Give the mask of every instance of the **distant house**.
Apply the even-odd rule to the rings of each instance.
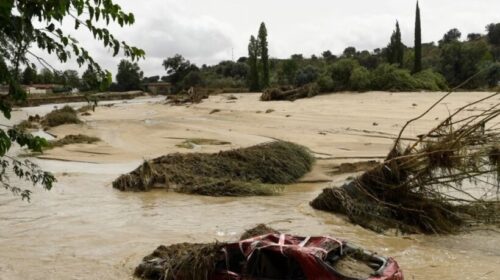
[[[27,94],[37,95],[50,94],[54,92],[54,88],[60,87],[60,85],[54,84],[33,84],[31,85],[25,85],[23,86]]]
[[[172,89],[171,83],[165,82],[158,82],[154,83],[145,83],[144,85],[146,89],[146,91],[150,92],[151,94],[158,95],[166,95],[171,93],[171,87]]]

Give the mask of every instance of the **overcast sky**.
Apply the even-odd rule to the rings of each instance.
[[[400,23],[404,43],[409,46],[413,46],[413,34],[415,11],[415,0],[409,0],[255,0],[115,0],[124,10],[135,13],[136,24],[122,28],[115,26],[109,28],[119,39],[146,50],[146,59],[138,62],[146,76],[157,75],[164,75],[162,64],[163,59],[178,53],[197,64],[213,64],[223,60],[236,59],[247,54],[247,46],[250,35],[257,33],[260,22],[264,21],[267,25],[270,51],[272,57],[284,58],[296,53],[301,53],[307,56],[314,54],[319,55],[325,50],[330,50],[336,54],[341,53],[346,46],[354,46],[360,50],[386,46],[397,19]],[[500,21],[500,0],[421,0],[423,42],[437,41],[451,28],[458,28],[464,36],[472,32],[484,33],[486,24]],[[111,57],[110,52],[94,41],[85,29],[81,28],[76,32],[72,29],[75,24],[71,21],[67,21],[64,28],[80,41],[103,67],[115,73],[120,57]],[[75,63],[59,64],[55,58],[47,58],[59,70],[79,68]]]

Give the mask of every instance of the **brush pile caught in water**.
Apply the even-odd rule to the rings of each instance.
[[[143,258],[141,264],[135,268],[134,275],[142,279],[152,280],[160,279],[168,280],[181,279],[204,280],[210,279],[216,268],[217,263],[226,262],[223,250],[226,243],[211,243],[203,244],[181,243],[168,246],[161,245],[151,254]],[[278,231],[263,224],[259,224],[253,228],[246,230],[243,234],[240,240],[244,240],[248,238],[271,233],[279,233]]]
[[[319,90],[316,84],[308,84],[301,87],[296,88],[282,87],[271,88],[267,89],[262,93],[261,97],[261,101],[294,101],[301,98],[309,98],[315,96],[319,94]]]
[[[449,94],[433,105],[422,115],[408,122],[401,131],[397,140],[384,162],[339,188],[326,188],[311,204],[314,208],[346,215],[352,222],[376,231],[383,231],[389,228],[396,228],[404,232],[415,233],[454,233],[465,227],[481,224],[500,224],[500,203],[498,196],[500,181],[500,129],[499,125],[500,103],[491,103],[498,98],[499,92],[463,106],[436,127],[415,141],[402,144],[402,134],[408,125],[424,116]],[[482,107],[488,107],[483,110],[477,110],[472,107]]]
[[[311,169],[314,159],[307,149],[299,145],[282,141],[276,141],[251,147],[210,154],[197,153],[183,154],[178,153],[160,157],[143,163],[140,167],[130,173],[121,176],[113,182],[113,187],[123,191],[147,191],[153,188],[158,187],[183,193],[217,196],[235,196],[272,195],[278,192],[283,188],[278,184],[286,184],[293,183]]]

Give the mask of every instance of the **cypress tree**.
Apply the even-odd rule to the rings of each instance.
[[[387,48],[387,54],[388,62],[392,64],[398,64],[399,68],[403,66],[404,54],[404,46],[401,40],[401,33],[398,21],[396,23],[396,29],[393,33],[391,37],[390,42]]]
[[[257,39],[252,35],[250,38],[250,41],[248,47],[248,62],[250,70],[249,73],[249,87],[250,91],[258,91],[260,90],[259,81],[258,60],[259,52],[259,43]]]
[[[421,27],[421,21],[419,3],[417,0],[416,13],[415,34],[415,45],[414,50],[415,54],[414,65],[414,72],[416,73],[421,71],[422,69],[422,48]]]
[[[396,59],[397,65],[398,63],[401,68],[403,66],[404,54],[404,46],[402,42],[402,38],[400,29],[399,22],[396,22]]]
[[[267,34],[267,30],[264,22],[262,22],[259,29],[258,36],[260,51],[262,70],[261,88],[265,88],[269,86],[270,82],[269,56],[268,47]]]

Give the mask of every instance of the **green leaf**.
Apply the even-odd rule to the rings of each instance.
[[[51,32],[53,32],[55,30],[55,26],[52,22],[48,27],[47,25],[47,30]]]

